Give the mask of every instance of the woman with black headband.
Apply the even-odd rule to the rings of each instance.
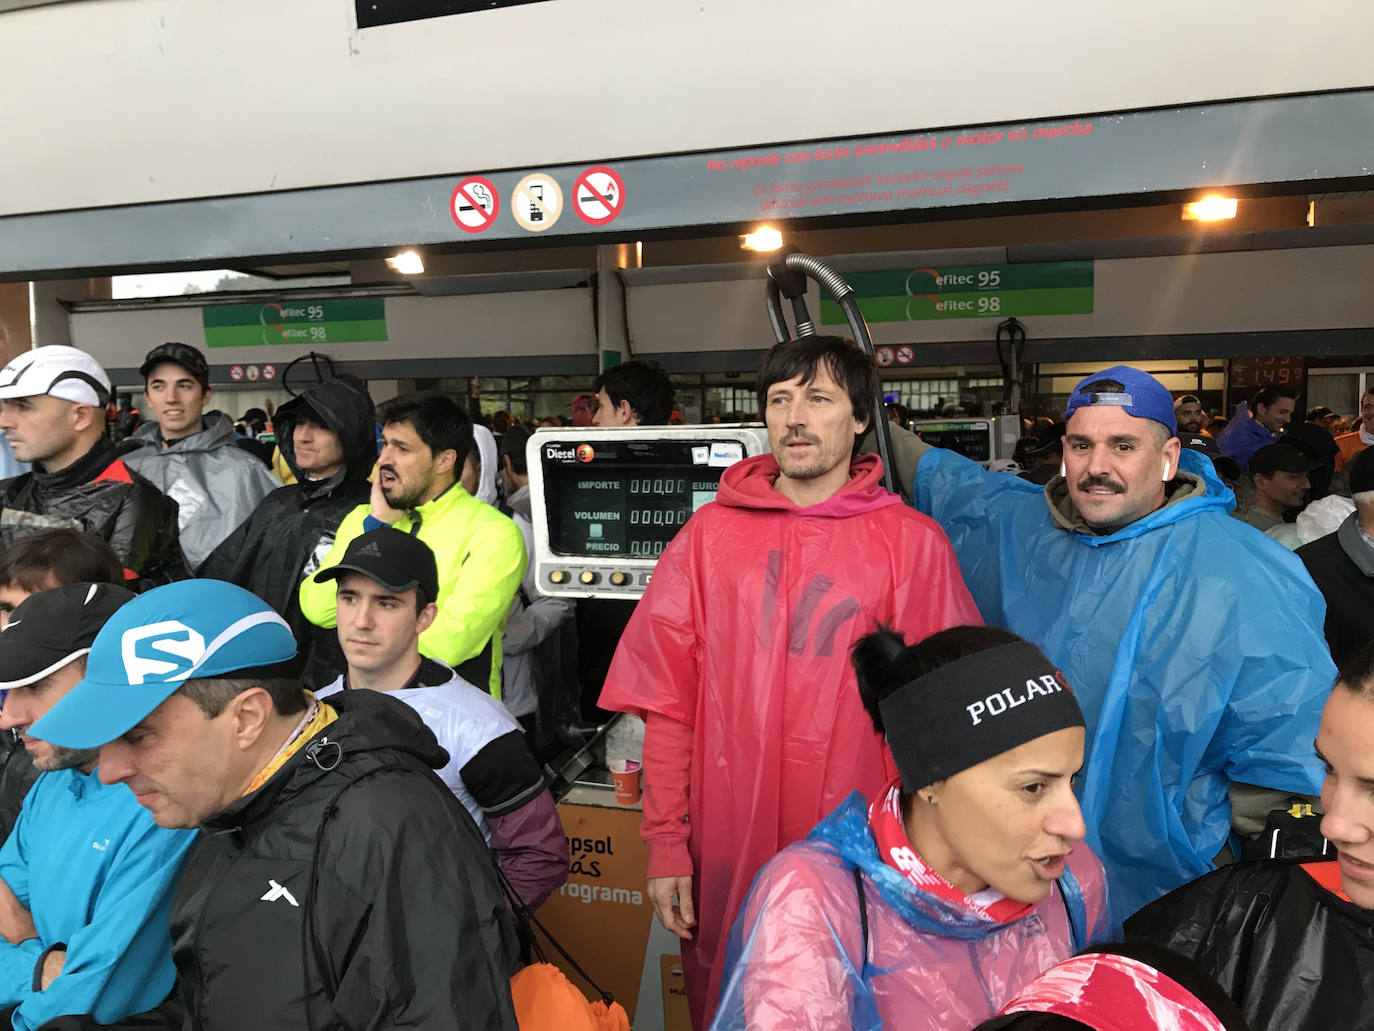
[[[1102,865],[1082,842],[1086,832],[1071,783],[1083,759],[1084,719],[1069,685],[1037,648],[1005,630],[956,626],[908,648],[899,636],[883,629],[860,640],[853,657],[864,705],[890,746],[900,777],[872,801],[854,793],[803,841],[785,849],[759,872],[730,937],[721,1002],[713,1029],[767,1028],[771,1031],[898,1028],[908,1031],[963,1031],[992,1016],[1037,974],[1113,932]]]

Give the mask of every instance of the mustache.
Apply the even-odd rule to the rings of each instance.
[[[382,465],[378,467],[378,474],[385,472],[397,477],[399,480],[399,476],[394,466],[388,465]]]
[[[793,430],[781,441],[784,446],[791,443],[800,442],[816,445],[820,443],[819,439],[799,430]]]
[[[1126,486],[1104,475],[1089,475],[1078,482],[1077,489],[1082,493],[1094,488],[1105,488],[1117,494],[1124,494],[1127,490]]]

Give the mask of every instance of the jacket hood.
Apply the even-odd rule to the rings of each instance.
[[[811,830],[806,840],[827,843],[849,866],[859,869],[873,881],[886,903],[915,928],[945,937],[975,940],[1006,930],[1007,925],[970,908],[921,890],[882,860],[869,824],[867,802],[857,790]]]
[[[507,498],[507,504],[511,511],[525,520],[532,522],[532,504],[529,485],[525,485],[519,488]]]
[[[346,480],[366,479],[377,457],[373,402],[363,383],[350,375],[342,375],[311,388],[277,409],[274,424],[277,445],[293,474],[303,486],[311,485],[297,465],[294,449],[293,431],[297,423],[312,410],[339,439],[345,455],[344,468],[323,483],[315,486],[311,493],[329,493]]]
[[[163,450],[184,453],[209,451],[227,445],[233,446],[233,423],[227,414],[216,409],[203,413],[204,430],[171,443]],[[159,424],[150,420],[140,427],[130,438],[145,446],[162,447],[162,438]]]
[[[849,481],[840,491],[825,501],[809,506],[799,506],[773,487],[780,473],[776,460],[769,454],[754,456],[735,463],[722,474],[716,501],[730,507],[780,511],[805,517],[840,518],[877,510],[895,504],[903,503],[899,495],[888,492],[882,485],[883,468],[879,456],[871,454],[859,455],[851,464]]]
[[[1097,535],[1084,521],[1070,498],[1066,481],[1062,475],[1056,475],[1044,488],[1052,519],[1057,527],[1074,533],[1084,544],[1099,545],[1134,538],[1151,530],[1192,516],[1204,510],[1218,510],[1226,515],[1235,509],[1235,495],[1217,474],[1210,458],[1199,452],[1184,447],[1180,455],[1175,487],[1162,507],[1109,535]]]
[[[410,754],[425,766],[438,770],[448,763],[450,757],[415,711],[401,702],[369,689],[335,694],[326,701],[338,714],[338,718],[297,751],[275,775],[258,790],[235,801],[228,809],[204,822],[207,830],[220,831],[241,828],[263,819],[279,804],[325,779],[355,777],[358,762],[372,758],[379,763],[388,763],[386,752]]]

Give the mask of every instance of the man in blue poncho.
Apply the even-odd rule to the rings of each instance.
[[[1253,834],[1289,793],[1315,794],[1322,774],[1311,749],[1324,699],[1336,674],[1322,636],[1325,604],[1299,562],[1281,546],[1229,516],[1236,502],[1204,455],[1179,448],[1171,395],[1159,381],[1137,369],[1117,365],[1079,382],[1068,402],[1063,469],[1044,489],[901,434],[898,462],[918,508],[937,519],[952,540],[966,581],[987,624],[1005,627],[1040,645],[1077,688],[1088,729],[1087,763],[1079,787],[1090,843],[1117,881],[1126,914],[1212,868],[1232,829]]]

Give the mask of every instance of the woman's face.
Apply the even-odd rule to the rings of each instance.
[[[1338,683],[1325,705],[1316,744],[1318,757],[1325,763],[1326,773],[1321,795],[1324,812],[1320,830],[1335,848],[1342,876],[1342,887],[1352,902],[1366,909],[1374,909],[1374,703]]]
[[[912,805],[929,810],[911,825],[925,841],[912,841],[918,852],[947,880],[969,896],[991,887],[1010,899],[1031,903],[1044,899],[1054,881],[1064,873],[1066,856],[1087,833],[1071,782],[1082,765],[1085,731],[1079,726],[1052,732],[1001,754],[919,792]]]

